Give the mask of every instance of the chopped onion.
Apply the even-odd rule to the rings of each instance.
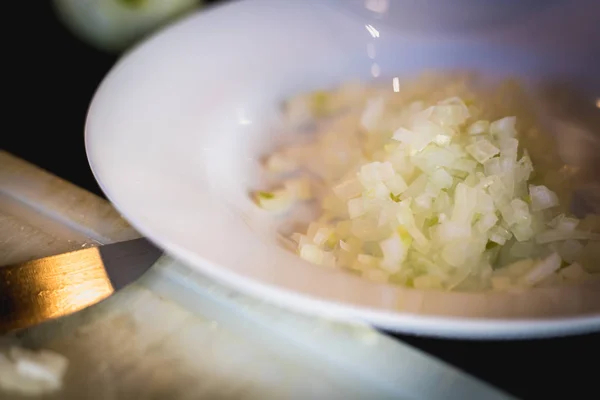
[[[473,144],[466,146],[467,152],[477,161],[482,164],[496,155],[501,151],[498,148],[485,139],[481,139],[483,140],[479,140]]]
[[[506,117],[495,121],[490,124],[489,130],[492,135],[498,137],[512,137],[516,136],[516,131],[515,127],[516,123],[516,117],[512,116],[510,117]]]
[[[294,201],[294,197],[289,191],[285,190],[277,190],[272,192],[266,192],[262,191],[256,193],[256,200],[259,206],[264,209],[270,211],[279,212],[283,212],[289,209]]]
[[[489,121],[483,120],[479,120],[470,125],[468,129],[467,130],[468,134],[473,135],[478,135],[486,133],[489,129],[490,125]]]
[[[395,231],[390,238],[384,240],[379,243],[383,254],[383,258],[382,267],[392,273],[398,272],[407,257],[410,246],[412,242],[412,238],[409,236],[398,231]]]
[[[575,231],[575,230],[579,224],[580,221],[578,219],[574,218],[563,217],[558,222],[556,226],[556,229],[564,231]]]
[[[364,200],[361,198],[353,198],[355,199],[351,199],[347,202],[348,212],[348,213],[351,219],[354,219],[359,217],[365,214],[366,210],[364,204]]]
[[[563,242],[558,249],[558,251],[562,259],[567,262],[574,262],[580,259],[581,254],[584,247],[579,241],[570,239]]]
[[[475,226],[479,233],[485,234],[487,232],[498,222],[498,217],[494,214],[496,213],[488,213],[484,215],[477,221],[477,222]]]
[[[328,242],[331,238],[333,236],[334,232],[333,228],[327,227],[322,227],[318,229],[313,238],[313,243],[317,245],[318,246],[322,246]]]
[[[590,232],[580,231],[567,231],[555,229],[544,231],[538,234],[535,239],[540,244],[545,244],[553,242],[571,240],[600,240],[600,234]]]
[[[392,96],[369,87],[347,86],[336,91],[300,95],[288,102],[288,119],[308,118],[320,125],[319,117],[328,117],[313,143],[280,151],[267,159],[267,169],[272,172],[289,172],[306,169],[319,180],[313,186],[303,178],[284,179],[282,189],[257,195],[259,206],[274,211],[285,210],[301,200],[315,198],[321,202],[322,215],[308,227],[305,235],[294,235],[300,257],[315,264],[350,269],[367,279],[377,282],[392,282],[424,289],[466,290],[471,288],[506,290],[516,286],[545,286],[575,279],[594,269],[600,253],[592,242],[600,239],[600,219],[586,218],[583,224],[576,218],[558,213],[559,196],[545,184],[547,179],[533,183],[529,180],[536,176],[532,159],[522,145],[514,115],[490,122],[485,119],[494,114],[493,110],[467,105],[458,95],[441,100],[414,99],[409,93],[404,103],[401,92]],[[561,271],[562,261],[572,264]],[[315,186],[324,190],[311,191]]]
[[[324,257],[324,251],[320,249],[317,245],[310,244],[306,244],[300,248],[299,254],[301,258],[312,263],[320,265],[323,261]]]
[[[404,192],[408,187],[405,181],[400,174],[395,174],[391,177],[385,180],[384,183],[392,194],[396,196]]]
[[[534,285],[540,282],[547,277],[557,271],[560,267],[562,261],[560,257],[557,253],[554,253],[549,256],[543,260],[537,263],[532,270],[527,273],[523,278],[523,282],[528,285]]]
[[[401,142],[410,146],[413,152],[417,152],[422,150],[430,143],[434,140],[438,133],[434,132],[415,132],[404,128],[400,128],[393,134],[393,139]]]
[[[559,201],[557,195],[545,186],[541,186],[529,185],[529,194],[531,199],[532,209],[534,211],[539,211],[554,207],[558,205]]]
[[[580,264],[574,263],[560,270],[560,275],[567,280],[575,281],[582,280],[588,278],[590,274],[582,268]]]
[[[333,187],[333,191],[340,199],[345,200],[356,197],[361,195],[363,189],[362,185],[358,179],[354,178],[342,182]]]

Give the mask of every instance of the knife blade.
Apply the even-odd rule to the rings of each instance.
[[[0,333],[21,329],[40,323],[46,320],[60,317],[80,310],[99,302],[137,279],[147,271],[162,254],[160,250],[144,237],[132,240],[83,249],[21,263],[0,267]]]

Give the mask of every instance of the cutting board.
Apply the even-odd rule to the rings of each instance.
[[[62,390],[42,397],[49,399],[424,399],[505,399],[509,397],[485,384],[363,324],[345,324],[294,313],[267,302],[238,293],[207,278],[167,256],[163,256],[141,279],[98,304],[82,311],[0,339],[0,343],[15,343],[25,347],[50,349],[66,356],[70,362]],[[5,152],[0,150],[0,265],[28,260],[71,250],[135,238],[140,235],[106,201]],[[0,399],[19,398],[13,394],[0,391]]]

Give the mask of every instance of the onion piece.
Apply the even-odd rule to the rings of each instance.
[[[560,204],[557,195],[546,187],[542,185],[538,186],[533,185],[529,185],[529,194],[531,199],[532,209],[534,211],[539,211],[554,207]]]
[[[523,282],[528,285],[534,285],[540,282],[555,272],[560,268],[561,262],[561,258],[558,253],[552,253],[551,255],[536,264],[533,269],[526,274],[522,279]]]

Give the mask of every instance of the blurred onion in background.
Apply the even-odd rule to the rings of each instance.
[[[99,49],[110,52],[121,52],[155,30],[185,15],[198,8],[203,0],[53,0],[55,10],[62,21],[75,35],[87,43]]]

